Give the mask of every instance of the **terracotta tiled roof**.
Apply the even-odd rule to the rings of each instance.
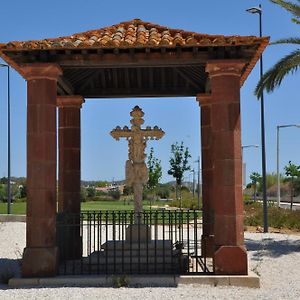
[[[219,46],[242,45],[268,43],[267,38],[260,39],[254,36],[233,36],[213,35],[201,34],[178,29],[174,29],[142,21],[138,19],[131,20],[133,21],[123,22],[106,28],[79,33],[64,37],[49,39],[20,42],[10,42],[6,44],[0,44],[0,50],[15,50],[48,49],[99,48],[123,48],[146,47],[173,47],[178,45],[183,46]]]

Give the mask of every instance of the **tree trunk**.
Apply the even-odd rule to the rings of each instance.
[[[255,183],[254,186],[254,200],[256,203],[256,201],[257,187]]]
[[[180,209],[182,209],[182,201],[181,188],[181,183],[179,186],[179,191],[180,205]]]

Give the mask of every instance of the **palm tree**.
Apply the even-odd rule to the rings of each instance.
[[[289,161],[288,165],[284,167],[286,176],[288,176],[291,180],[291,185],[290,183],[291,191],[291,199],[290,207],[291,211],[293,207],[294,187],[294,178],[296,178],[300,176],[300,166],[294,164]]]
[[[252,181],[252,185],[254,189],[254,194],[253,192],[254,200],[255,201],[256,201],[257,191],[257,184],[262,181],[261,180],[262,178],[260,174],[256,172],[254,172],[250,174],[250,180]]]
[[[272,92],[276,87],[280,86],[283,79],[286,75],[295,73],[300,67],[300,49],[297,49],[292,52],[281,59],[270,69],[263,75],[258,84],[255,90],[255,94],[259,99],[261,96],[264,89],[268,92]],[[297,0],[298,4],[287,1],[281,0],[269,0],[272,2],[280,6],[290,12],[293,16],[291,20],[296,24],[300,25],[300,0]],[[294,37],[291,38],[281,39],[271,43],[271,45],[278,44],[289,44],[300,45],[300,38]]]

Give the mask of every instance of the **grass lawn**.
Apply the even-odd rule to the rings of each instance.
[[[83,211],[92,210],[133,210],[134,206],[132,202],[128,205],[127,202],[125,203],[121,200],[119,201],[100,201],[82,202],[81,205],[81,210]],[[25,202],[21,202],[19,203],[13,203],[11,206],[12,214],[26,214],[26,204]],[[7,212],[7,204],[5,203],[0,203],[0,214],[6,214]],[[163,206],[167,204],[169,204],[165,202],[156,202],[152,205],[159,206]],[[150,201],[144,201],[143,205],[145,209],[150,209],[149,202]]]
[[[12,214],[21,215],[27,214],[26,213],[26,204],[25,202],[22,202],[18,203],[13,203],[11,206],[11,208]],[[0,203],[0,214],[7,214],[7,203]]]

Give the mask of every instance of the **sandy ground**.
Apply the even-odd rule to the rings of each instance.
[[[230,287],[213,287],[204,285],[200,286],[180,286],[176,288],[42,288],[10,289],[5,285],[0,285],[0,299],[103,299],[181,299],[273,299],[300,299],[300,236],[291,234],[274,233],[262,234],[264,233],[245,232],[245,239],[248,250],[249,258],[249,268],[257,273],[261,278],[261,288],[257,289]],[[20,258],[25,244],[25,223],[0,223],[0,273],[8,267],[14,269],[18,273],[18,264],[16,259]]]

